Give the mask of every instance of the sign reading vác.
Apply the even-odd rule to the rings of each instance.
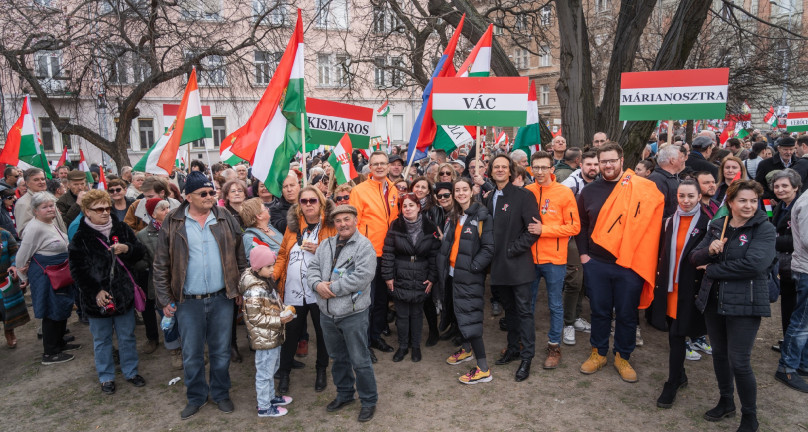
[[[468,78],[446,77],[434,79],[432,94],[432,112],[435,122],[440,125],[516,126],[525,126],[526,118],[529,77],[488,77]]]
[[[803,132],[808,131],[808,112],[789,112],[787,118],[786,124],[786,128],[787,132]]]
[[[726,110],[729,68],[717,68],[715,69],[705,69],[637,72],[627,72],[621,74],[621,87],[619,120],[637,121],[642,120],[652,120],[716,118],[725,118]]]

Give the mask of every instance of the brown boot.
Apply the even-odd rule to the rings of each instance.
[[[607,360],[606,356],[601,356],[598,352],[597,348],[592,347],[590,357],[582,364],[580,368],[580,372],[584,374],[592,374],[598,371],[607,364]]]
[[[561,358],[561,354],[560,345],[556,344],[549,343],[546,349],[547,355],[543,365],[544,369],[553,369],[557,368],[560,362]]]
[[[13,329],[9,330],[5,330],[5,335],[7,343],[8,348],[12,349],[16,348],[17,344],[17,340]]]
[[[182,350],[180,349],[171,350],[171,366],[176,370],[183,370],[183,365]]]

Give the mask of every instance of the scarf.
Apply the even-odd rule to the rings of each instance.
[[[84,219],[87,225],[96,230],[104,235],[106,239],[108,239],[111,231],[112,225],[112,220],[111,216],[107,223],[103,225],[97,225],[92,223],[86,216]]]
[[[157,221],[154,219],[152,219],[150,223],[150,224],[155,230],[159,232],[161,229],[162,223]]]
[[[407,233],[411,240],[414,246],[417,243],[418,237],[423,231],[422,226],[422,216],[423,215],[419,214],[416,220],[412,222],[402,217],[406,223]]]
[[[681,246],[683,251],[691,237],[692,231],[696,226],[700,217],[701,205],[696,205],[690,212],[685,212],[682,208],[678,206],[676,211],[672,218],[673,224],[671,240],[671,246],[669,252],[669,257],[668,292],[672,292],[674,284],[679,282],[679,275],[681,267],[682,258],[681,255],[676,263],[677,235],[681,218],[682,217],[692,216],[685,238],[685,245]],[[673,272],[674,265],[676,265],[676,273]]]

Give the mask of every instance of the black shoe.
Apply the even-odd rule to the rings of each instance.
[[[772,350],[779,353],[781,352],[781,348],[783,343],[783,340],[779,340],[776,344],[771,347]]]
[[[800,376],[804,377],[808,377],[808,370],[801,369],[797,369],[797,374]]]
[[[759,429],[759,424],[755,414],[742,414],[741,422],[736,432],[755,432]]]
[[[280,376],[278,384],[277,391],[279,395],[285,395],[289,393],[290,379],[290,374],[287,372],[283,372]]]
[[[507,351],[494,363],[497,365],[504,365],[509,363],[515,360],[520,358],[520,354],[513,352]]]
[[[189,418],[198,413],[201,408],[207,404],[207,400],[201,405],[196,405],[189,403],[186,406],[181,412],[181,420],[185,420]]]
[[[373,417],[375,413],[375,406],[371,406],[367,407],[363,406],[360,410],[358,417],[358,421],[361,422],[365,422],[370,421]]]
[[[62,352],[67,352],[74,351],[78,350],[82,348],[82,345],[78,344],[65,344],[61,349]]]
[[[126,380],[136,387],[141,387],[145,386],[146,383],[144,378],[138,374],[137,374],[133,377]]]
[[[434,346],[438,343],[439,337],[439,333],[437,333],[437,331],[432,332],[431,330],[424,346],[429,347]]]
[[[791,388],[804,393],[808,393],[808,385],[799,374],[795,373],[790,373],[778,371],[775,374],[775,379],[781,382]]]
[[[379,361],[378,360],[373,349],[369,349],[370,357],[371,360],[373,364],[375,364]]]
[[[71,335],[67,335],[63,336],[63,340],[66,344],[67,343],[75,341],[75,336]]]
[[[421,352],[420,348],[413,348],[412,351],[411,358],[412,362],[420,362],[422,358]]]
[[[232,346],[231,347],[231,354],[230,361],[234,363],[241,363],[243,359],[238,349],[238,345],[234,345]]]
[[[449,325],[447,330],[442,334],[439,337],[440,340],[449,340],[456,336],[458,329],[457,325],[455,323],[451,323],[451,325]]]
[[[380,337],[371,343],[371,347],[377,349],[382,352],[393,352],[394,348],[388,344],[386,343],[384,339]]]
[[[108,381],[101,384],[101,390],[103,394],[107,395],[111,395],[115,393],[116,389],[115,382],[113,381]]]
[[[515,374],[515,382],[521,382],[525,380],[529,377],[530,373],[531,360],[525,360],[523,359],[520,364],[520,365]]]
[[[667,409],[671,408],[675,400],[679,386],[673,384],[669,382],[664,382],[663,390],[656,403],[657,407]]]
[[[388,310],[386,318],[387,323],[391,323],[395,321],[396,316],[396,312],[393,310]]]
[[[67,362],[73,360],[75,356],[65,353],[61,352],[53,355],[43,355],[42,358],[41,364],[46,365],[50,365],[54,364]]]
[[[408,354],[409,350],[405,348],[399,348],[396,352],[393,357],[393,362],[398,362],[402,361],[407,354]]]
[[[315,392],[322,392],[326,388],[327,384],[327,376],[325,368],[317,368],[316,373],[315,385],[314,386]]]
[[[381,334],[384,336],[389,336],[392,334],[389,325],[385,325],[387,326],[382,330]]]
[[[342,408],[355,402],[355,399],[351,399],[346,401],[341,401],[337,398],[332,401],[328,404],[326,408],[327,412],[334,412],[342,409]]]
[[[232,413],[234,410],[234,405],[231,399],[227,398],[217,402],[217,403],[219,410],[225,413]]]
[[[507,326],[507,322],[505,317],[503,317],[499,319],[499,329],[502,331],[506,331],[508,330]]]
[[[305,364],[302,362],[293,359],[292,364],[292,369],[301,369],[305,368]]]
[[[722,419],[734,416],[736,412],[736,408],[734,402],[731,398],[725,398],[721,397],[716,407],[706,412],[703,416],[705,420],[713,422],[721,421]]]

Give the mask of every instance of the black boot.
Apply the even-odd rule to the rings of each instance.
[[[741,422],[736,432],[757,432],[759,425],[755,414],[742,414]]]
[[[705,420],[715,422],[720,421],[725,418],[734,416],[736,411],[734,400],[730,397],[721,397],[716,407],[706,412],[703,416]]]
[[[431,329],[430,331],[427,339],[424,346],[429,347],[434,346],[438,343],[439,337],[439,333],[438,335],[437,330],[436,328],[434,333]]]
[[[419,347],[413,347],[412,350],[411,358],[412,362],[420,362],[422,358],[421,351]]]
[[[285,395],[289,393],[290,380],[290,376],[289,372],[281,372],[278,384],[277,391],[280,395]]]
[[[315,392],[322,392],[326,388],[327,384],[327,377],[325,368],[317,368],[316,372],[315,387]]]
[[[671,408],[675,400],[678,390],[684,388],[688,385],[688,379],[683,368],[678,384],[674,384],[669,381],[664,383],[663,390],[657,401],[657,407],[666,409]]]
[[[398,362],[402,361],[409,351],[407,348],[403,348],[399,347],[393,357],[393,362]]]

